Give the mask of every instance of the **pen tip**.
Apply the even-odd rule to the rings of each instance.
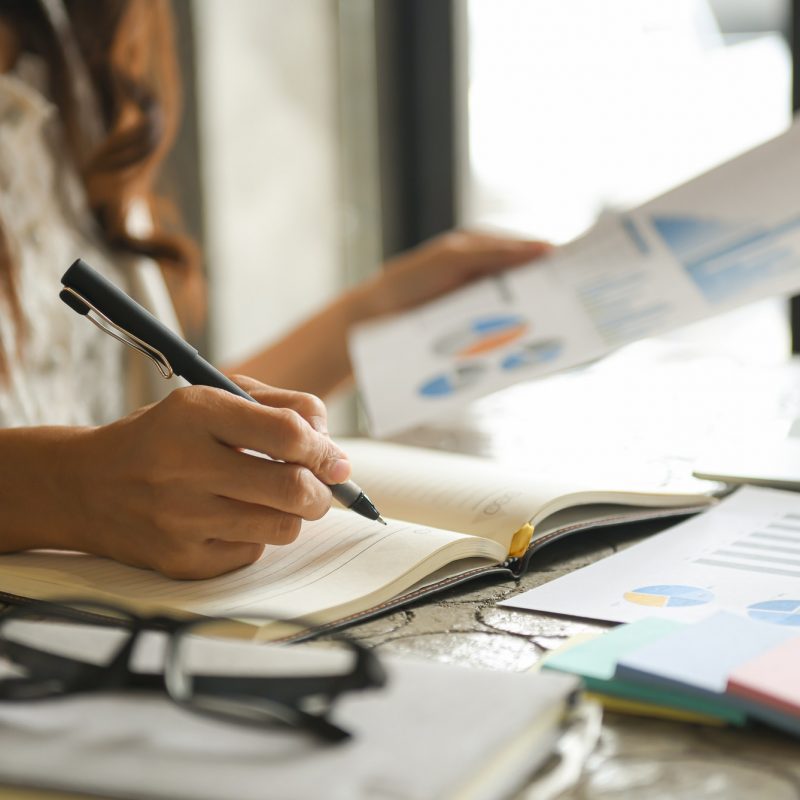
[[[376,520],[385,526],[389,524],[381,517],[381,516],[378,516]]]

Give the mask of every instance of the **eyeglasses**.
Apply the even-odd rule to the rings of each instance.
[[[141,616],[111,604],[67,600],[56,603],[39,601],[16,607],[0,616],[0,656],[6,663],[0,678],[0,701],[32,701],[89,692],[113,690],[140,690],[163,691],[182,708],[230,722],[260,727],[285,724],[334,743],[351,735],[330,720],[329,714],[336,699],[345,692],[384,686],[387,676],[374,653],[341,635],[313,648],[265,642],[259,634],[267,623],[280,623],[282,639],[296,640],[313,635],[313,626],[271,618],[223,618],[179,619],[167,615]]]

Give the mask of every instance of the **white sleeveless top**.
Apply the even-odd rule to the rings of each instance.
[[[0,377],[0,427],[29,426],[48,424],[83,425],[103,424],[119,417],[132,408],[163,396],[171,386],[159,378],[150,363],[102,332],[59,300],[60,276],[78,256],[135,297],[176,331],[178,323],[158,266],[147,259],[112,252],[104,244],[100,230],[88,206],[85,191],[64,144],[57,110],[30,82],[13,75],[0,75],[0,214],[18,270],[18,295],[27,327],[20,350],[8,303],[0,298],[0,343],[10,374]]]

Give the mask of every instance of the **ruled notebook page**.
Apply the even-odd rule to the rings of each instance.
[[[555,498],[572,493],[581,487],[545,480],[502,467],[492,461],[461,455],[384,443],[353,439],[340,441],[354,465],[353,476],[380,510],[389,516],[493,539],[503,544],[507,552],[514,533],[533,518],[537,512]]]
[[[270,546],[257,563],[220,577],[199,581],[177,581],[163,577],[151,571],[125,566],[109,560],[83,554],[42,551],[0,556],[0,591],[27,597],[45,598],[86,597],[127,603],[140,608],[178,609],[201,614],[274,614],[282,616],[319,615],[322,620],[332,620],[390,598],[456,558],[479,556],[498,563],[506,557],[505,549],[493,542],[414,524],[388,520],[386,527],[348,511],[333,509],[321,520],[305,524],[297,541],[283,547]]]

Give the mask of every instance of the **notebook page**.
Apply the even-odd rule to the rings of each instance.
[[[82,596],[127,603],[142,608],[173,608],[201,614],[274,614],[282,616],[317,615],[325,621],[372,605],[363,598],[386,600],[457,557],[479,556],[502,562],[506,552],[493,542],[393,520],[386,527],[364,519],[351,512],[333,509],[321,520],[305,524],[299,538],[290,545],[268,547],[259,562],[229,574],[202,581],[175,581],[154,573],[85,554],[42,551],[0,557],[0,590],[25,597],[50,598]]]
[[[390,516],[493,539],[508,548],[513,534],[534,517],[541,508],[554,499],[575,490],[575,486],[545,480],[505,468],[489,460],[399,445],[353,439],[339,441],[350,457],[354,467],[354,478],[367,492],[379,509]]]

